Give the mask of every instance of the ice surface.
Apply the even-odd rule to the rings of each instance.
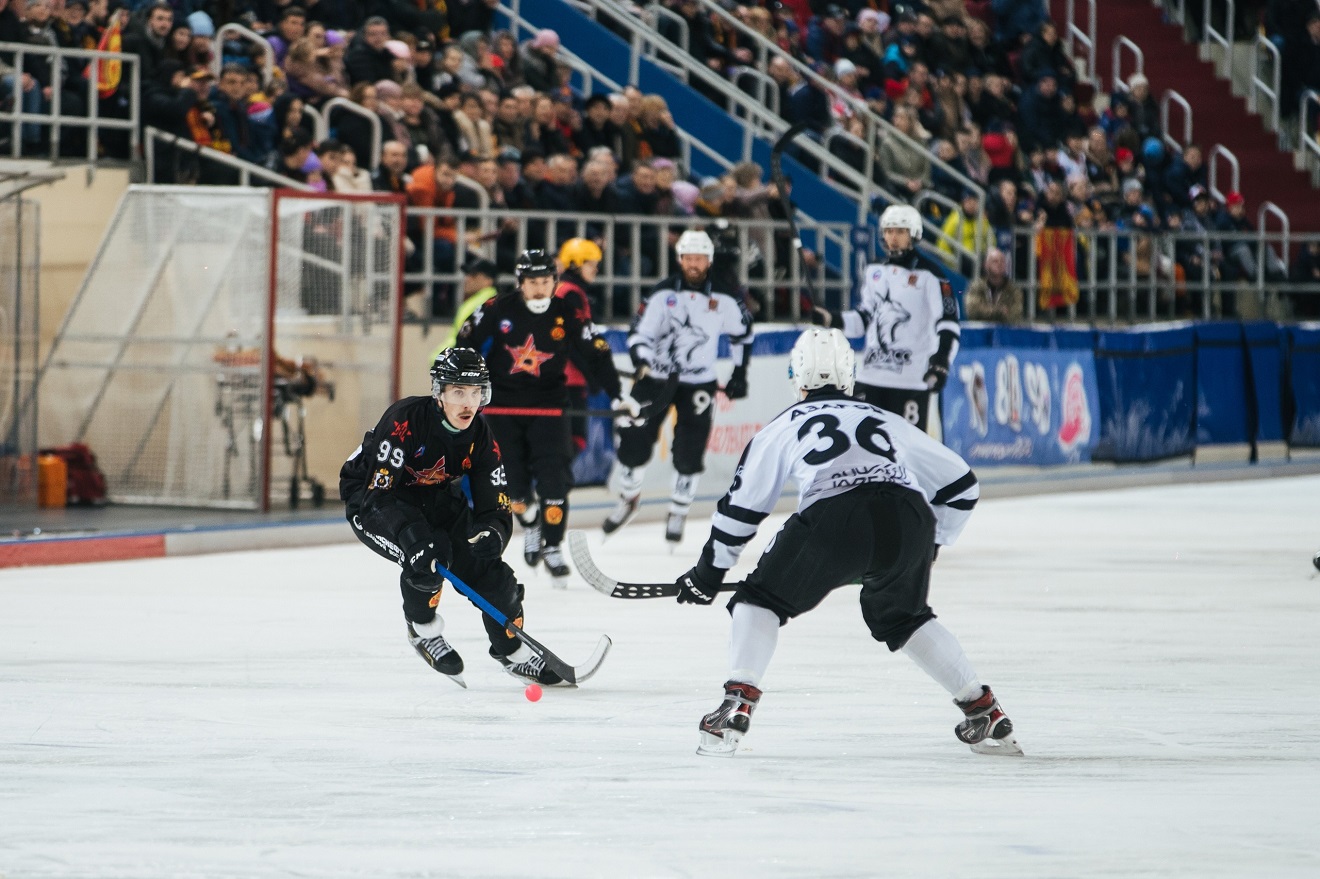
[[[1316,695],[1320,680],[1320,582],[1309,562],[1320,543],[1320,477],[1267,481],[1073,494],[984,502],[958,545],[943,552],[933,575],[932,603],[1016,722],[1026,759],[976,757],[952,737],[957,710],[911,662],[868,639],[851,586],[784,630],[745,749],[730,761],[695,757],[697,719],[718,702],[726,668],[727,613],[669,602],[608,600],[575,579],[569,592],[552,592],[548,574],[528,574],[527,630],[570,661],[582,661],[603,631],[616,642],[605,668],[578,691],[549,690],[536,705],[487,657],[476,611],[453,593],[442,602],[451,639],[468,661],[466,692],[428,669],[407,646],[394,571],[360,545],[8,571],[0,574],[0,875],[17,877],[828,877],[1312,877],[1320,875],[1320,741]],[[659,524],[631,526],[597,550],[601,567],[621,579],[670,580],[693,562],[706,533],[694,519],[682,549],[670,556]],[[772,519],[744,559],[750,564],[778,520]]]

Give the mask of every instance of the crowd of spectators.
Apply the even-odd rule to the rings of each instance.
[[[675,219],[610,242],[614,272],[654,271],[683,222],[782,218],[779,199],[756,165],[745,164],[721,178],[693,179],[681,166],[682,142],[663,98],[630,88],[616,94],[581,94],[561,58],[559,37],[548,29],[520,41],[509,31],[493,30],[496,0],[194,0],[152,0],[120,7],[117,0],[0,0],[0,41],[95,48],[113,25],[123,31],[123,49],[140,57],[143,123],[325,191],[394,191],[423,207],[555,210],[567,215],[634,214]],[[870,165],[875,182],[898,198],[917,202],[952,242],[941,251],[952,267],[970,274],[978,268],[970,256],[998,246],[1019,280],[1028,262],[1020,227],[1076,228],[1080,263],[1110,238],[1085,236],[1088,230],[1132,230],[1119,246],[1124,265],[1185,280],[1255,278],[1259,255],[1251,244],[1180,245],[1172,257],[1153,251],[1149,235],[1161,231],[1250,231],[1242,195],[1232,192],[1221,205],[1208,197],[1204,150],[1192,143],[1179,152],[1166,149],[1151,84],[1138,73],[1105,102],[1080,80],[1042,3],[1035,0],[748,0],[728,8],[742,23],[835,85],[825,90],[779,56],[765,66],[779,91],[779,112],[860,172]],[[25,110],[49,113],[56,82],[64,114],[86,112],[85,69],[56,71],[47,58],[30,54],[19,71],[0,67],[0,100],[21,101]],[[753,58],[752,40],[694,0],[657,0],[687,23],[688,52],[713,70],[727,75]],[[1263,13],[1278,29],[1290,89],[1307,88],[1320,65],[1320,18],[1314,0],[1276,0]],[[429,247],[436,270],[455,272],[483,242],[471,225],[441,218],[428,228],[430,242],[412,228],[413,256]],[[788,234],[761,231],[740,256],[754,277],[774,277],[793,258]],[[159,180],[233,183],[235,171],[162,146]],[[269,77],[256,44],[238,39],[215,41],[218,27],[231,21],[265,35],[277,65]],[[526,225],[525,244],[552,248],[578,231],[569,221]],[[495,243],[499,270],[510,271],[519,241],[517,220],[504,220]],[[867,147],[835,133],[865,133],[865,112],[888,120],[907,137],[884,134]],[[100,115],[124,115],[126,83],[100,99]],[[320,132],[308,107],[324,113],[331,99],[345,99],[364,112],[335,108]],[[24,125],[24,148],[45,149],[48,126]],[[961,177],[987,192],[983,214]],[[441,289],[430,306],[439,314],[454,307]],[[86,152],[74,130],[61,145],[72,153]],[[99,149],[112,155],[125,144],[105,134]],[[1270,277],[1287,273],[1266,256]]]

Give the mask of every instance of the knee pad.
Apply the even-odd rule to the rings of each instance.
[[[629,467],[616,462],[616,475],[619,493],[623,496],[629,498],[634,497],[640,493],[646,466]]]

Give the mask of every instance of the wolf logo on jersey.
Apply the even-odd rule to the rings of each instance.
[[[702,352],[710,338],[709,334],[700,326],[693,324],[690,314],[685,314],[681,321],[671,321],[666,327],[658,343],[658,349],[664,352],[666,361],[677,366],[680,372],[697,368],[698,364],[697,358]]]
[[[887,294],[876,299],[879,307],[872,316],[870,331],[874,333],[873,344],[867,347],[864,359],[867,366],[899,372],[912,361],[912,351],[908,348],[900,348],[895,346],[898,330],[912,318],[910,312]]]

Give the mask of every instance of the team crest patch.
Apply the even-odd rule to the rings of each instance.
[[[545,511],[545,520],[548,525],[559,525],[563,520],[563,511],[561,507],[555,506],[549,506]]]
[[[565,330],[560,326],[555,326],[550,333],[551,338],[557,341],[562,340],[565,336]]]
[[[554,322],[556,326],[562,326],[564,323],[564,319],[561,315],[561,317],[556,317]]]
[[[713,312],[718,310],[719,305],[717,300],[712,297],[708,302],[708,310]]]
[[[499,328],[502,333],[508,333],[512,328],[512,323],[509,319],[504,319],[499,323]]]
[[[420,457],[424,454],[426,449],[426,444],[422,444],[413,455],[414,459]]]
[[[595,340],[594,345],[597,350],[604,351],[609,350],[609,343],[604,337],[597,337]]]
[[[401,442],[405,441],[411,434],[409,427],[409,422],[406,420],[402,422],[393,422],[394,427],[389,436],[397,438]]]
[[[534,336],[530,332],[521,346],[505,346],[511,356],[513,362],[510,371],[510,375],[524,372],[539,378],[542,364],[552,359],[555,355],[543,353],[536,348]]]
[[[678,301],[676,295],[670,294],[665,301],[666,306],[671,307],[676,306]]]
[[[917,275],[914,273],[908,275],[907,282],[908,286],[916,286],[918,278]]]
[[[375,471],[369,488],[373,490],[377,490],[388,491],[392,486],[393,478],[388,469],[382,468]]]

